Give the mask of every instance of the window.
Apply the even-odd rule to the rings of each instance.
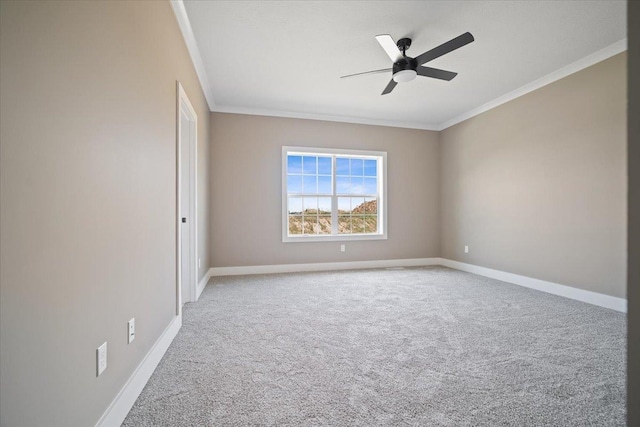
[[[282,199],[283,235],[283,242],[306,241],[356,240],[386,239],[386,211],[385,207],[386,173],[386,152],[292,147],[283,147],[283,195]]]

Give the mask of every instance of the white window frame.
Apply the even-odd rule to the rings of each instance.
[[[387,153],[380,151],[325,148],[282,146],[282,242],[316,242],[339,241],[372,240],[387,240],[387,219],[388,215],[387,202]],[[378,196],[378,233],[364,234],[357,234],[289,235],[288,211],[287,176],[287,158],[289,154],[295,154],[311,156],[315,155],[322,156],[332,155],[341,156],[371,157],[381,160],[378,164],[377,174]],[[332,170],[332,224],[337,224],[337,204],[335,158]]]

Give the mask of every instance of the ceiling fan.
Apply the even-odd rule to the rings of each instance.
[[[455,38],[414,58],[408,57],[405,52],[411,45],[412,40],[409,38],[401,38],[396,44],[390,35],[386,34],[376,36],[375,38],[393,62],[393,67],[342,76],[340,78],[347,78],[361,75],[382,73],[392,71],[392,78],[381,94],[384,95],[390,93],[398,83],[403,83],[413,80],[417,75],[450,81],[458,74],[454,72],[423,66],[424,64],[474,41],[474,38],[471,33],[467,32]]]

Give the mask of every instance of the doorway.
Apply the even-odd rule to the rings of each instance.
[[[182,305],[186,302],[196,301],[197,259],[197,225],[196,204],[197,148],[197,116],[181,84],[177,81],[177,213],[177,314],[181,313]]]

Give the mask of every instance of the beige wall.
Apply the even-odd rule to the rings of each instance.
[[[209,112],[169,2],[2,2],[0,8],[1,174],[0,372],[1,426],[93,426],[175,315],[175,199],[176,79],[181,81],[199,117],[200,249],[203,260],[202,274],[208,267],[208,174]],[[95,349],[108,340],[108,369],[97,379],[95,373]],[[137,338],[130,346],[126,342],[126,321],[136,316]]]
[[[211,254],[213,267],[414,258],[435,257],[439,255],[438,183],[438,144],[436,132],[307,120],[258,116],[212,113],[211,124],[211,166],[212,170],[211,193]],[[375,150],[388,152],[388,240],[341,242],[329,242],[283,243],[281,217],[281,150],[283,145]],[[340,252],[340,244],[346,244],[346,252]]]
[[[619,297],[625,297],[626,247],[626,54],[622,53],[441,132],[441,191],[442,257],[563,284]],[[470,252],[465,255],[463,245],[470,245]]]

